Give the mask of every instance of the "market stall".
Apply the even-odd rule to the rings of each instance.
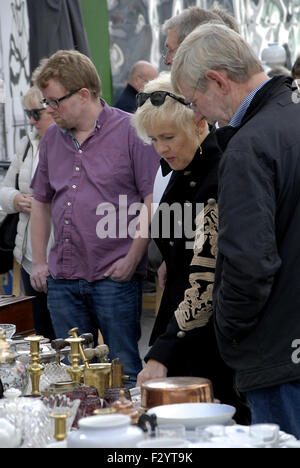
[[[13,339],[16,328],[1,326],[0,331],[0,448],[120,448],[124,449],[143,448],[168,450],[206,448],[278,448],[299,447],[300,443],[294,436],[284,433],[276,424],[237,425],[234,420],[235,408],[214,400],[212,384],[206,378],[180,377],[157,379],[145,382],[141,388],[132,388],[119,359],[109,360],[109,350],[105,343],[94,347],[91,334],[78,335],[78,328],[73,328],[65,339],[57,339],[51,342],[41,336],[31,335],[22,339]]]

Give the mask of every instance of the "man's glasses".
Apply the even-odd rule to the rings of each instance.
[[[167,91],[155,91],[151,93],[146,93],[142,92],[137,94],[136,98],[137,102],[137,106],[140,107],[146,102],[149,97],[151,102],[153,106],[159,106],[163,104],[164,103],[167,96],[168,96],[174,99],[184,105],[190,107],[190,102],[186,101],[185,99]]]
[[[172,57],[174,57],[178,49],[178,46],[177,48],[171,49],[169,49],[165,50],[164,54],[162,56],[163,60],[166,60],[167,56]]]
[[[29,119],[32,118],[36,121],[39,121],[41,117],[40,114],[41,112],[45,110],[45,108],[34,108],[36,109],[27,110],[29,109],[24,109],[26,115]]]
[[[80,91],[81,88],[78,89],[73,91],[60,98],[56,99],[52,99],[48,100],[44,98],[41,102],[45,107],[48,106],[52,108],[53,110],[57,110],[59,107],[60,102],[71,97],[73,95],[79,91]]]

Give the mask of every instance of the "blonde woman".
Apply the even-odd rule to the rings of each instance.
[[[48,128],[53,122],[53,120],[41,103],[43,96],[38,88],[33,87],[28,90],[23,99],[24,110],[34,130],[23,137],[20,143],[15,156],[12,161],[0,190],[0,204],[3,210],[7,213],[19,212],[19,220],[14,252],[14,257],[21,266],[21,274],[26,294],[35,296],[33,303],[34,326],[37,333],[51,339],[55,338],[50,317],[47,307],[47,295],[43,293],[38,293],[31,288],[30,281],[30,276],[32,268],[32,257],[30,233],[30,222],[31,206],[33,197],[30,185],[39,160],[39,148],[41,140]],[[16,176],[18,177],[19,185],[19,190],[16,189]],[[49,245],[53,241],[50,238]]]
[[[233,388],[233,373],[220,357],[217,345],[212,314],[212,292],[217,251],[218,217],[217,199],[218,195],[218,169],[221,153],[216,143],[214,134],[210,134],[206,120],[196,123],[192,108],[182,95],[176,94],[171,84],[169,73],[162,72],[158,78],[148,83],[137,98],[138,108],[132,120],[138,134],[145,143],[152,143],[166,165],[173,171],[171,178],[152,219],[151,233],[162,255],[164,261],[158,272],[160,285],[163,289],[163,295],[150,340],[150,349],[145,358],[146,365],[138,377],[138,386],[150,379],[172,376],[198,376],[208,378],[212,381],[215,397],[224,403],[231,404],[237,408],[237,420],[241,423],[247,423],[249,411],[240,401]]]

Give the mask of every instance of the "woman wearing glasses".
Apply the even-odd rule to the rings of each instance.
[[[162,72],[158,78],[146,84],[144,91],[137,96],[138,109],[133,117],[133,123],[139,136],[147,143],[153,143],[157,151],[173,173],[152,220],[151,235],[161,252],[164,261],[158,272],[160,285],[164,290],[160,306],[150,340],[150,349],[145,359],[147,364],[138,376],[137,385],[141,385],[146,380],[168,376],[197,376],[209,378],[213,383],[215,397],[223,403],[231,404],[237,408],[239,422],[246,422],[234,389],[232,372],[222,360],[219,354],[215,337],[212,313],[212,295],[217,248],[218,211],[217,206],[217,172],[221,155],[213,134],[209,134],[207,121],[196,123],[191,105],[182,97],[174,94],[168,73]]]
[[[39,158],[39,150],[40,142],[49,127],[53,122],[52,118],[41,104],[43,96],[38,88],[32,86],[23,97],[24,111],[33,127],[33,131],[24,136],[19,145],[17,152],[10,165],[0,190],[0,204],[3,210],[7,213],[19,212],[19,220],[15,244],[14,255],[18,263],[21,264],[21,271],[24,288],[27,295],[36,296],[33,302],[33,307],[34,325],[36,333],[51,339],[55,338],[49,313],[47,307],[47,296],[43,293],[38,293],[31,288],[30,281],[30,275],[32,267],[31,238],[30,240],[30,221],[31,205],[33,197],[30,187],[31,180],[35,172]],[[16,189],[16,176],[18,179],[19,190]]]

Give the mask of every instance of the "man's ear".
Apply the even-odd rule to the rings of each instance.
[[[90,92],[87,88],[82,88],[79,90],[79,94],[81,98],[85,101],[89,99],[91,93]]]
[[[222,71],[223,70],[207,70],[205,73],[205,77],[208,81],[212,81],[216,84],[219,89],[223,94],[227,94],[229,92],[230,88],[229,79],[228,81],[227,73]]]

